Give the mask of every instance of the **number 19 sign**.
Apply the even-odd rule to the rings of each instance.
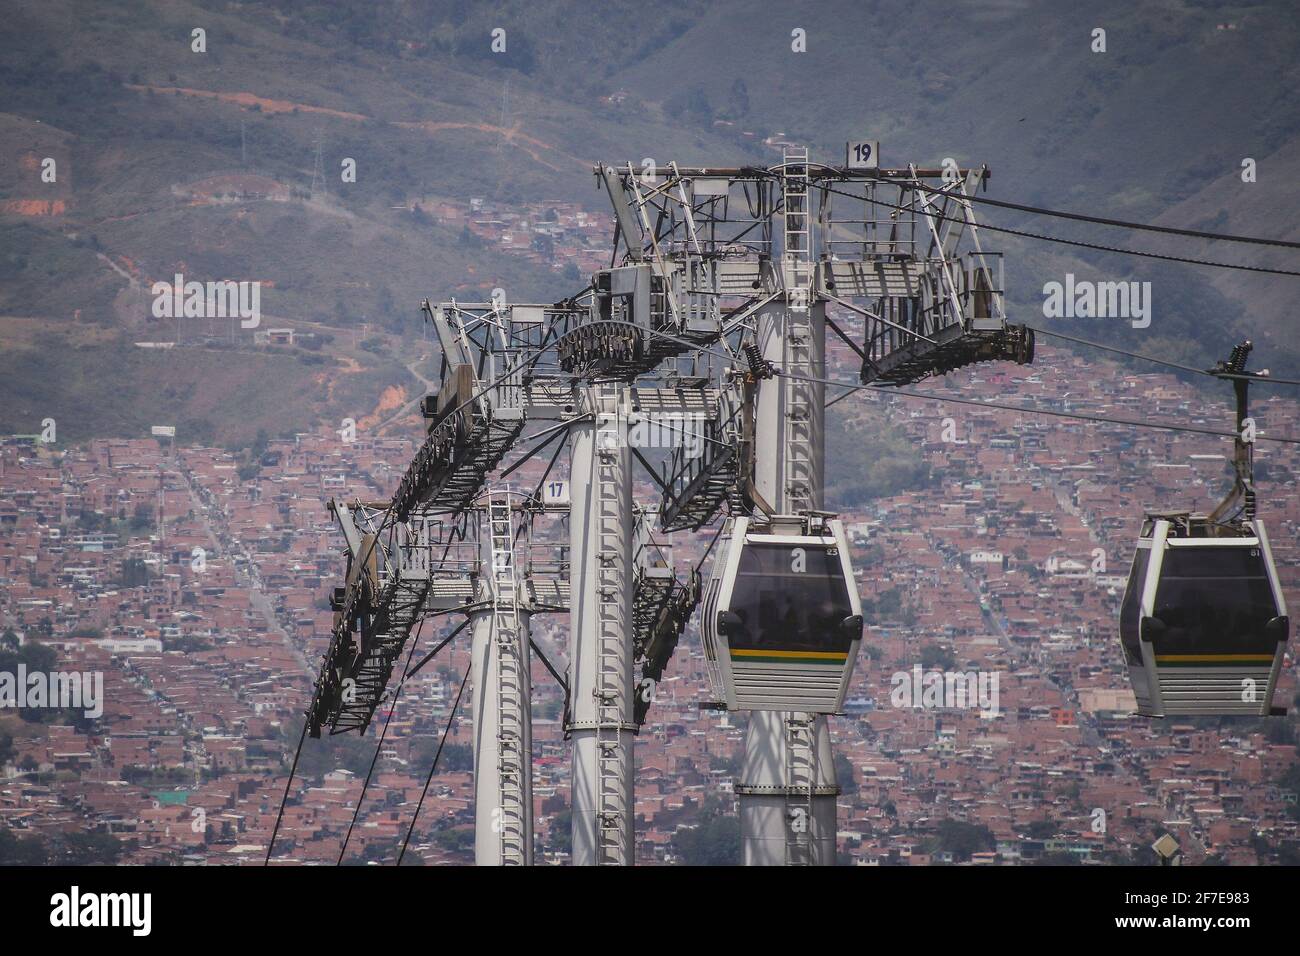
[[[860,141],[847,143],[846,167],[850,169],[879,169],[878,155],[879,149],[879,141]]]

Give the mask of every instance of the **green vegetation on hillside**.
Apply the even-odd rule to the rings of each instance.
[[[741,862],[741,833],[739,819],[733,815],[725,814],[721,805],[715,798],[710,797],[702,804],[695,826],[683,826],[674,835],[673,844],[683,864],[690,866],[738,866]]]
[[[851,420],[842,409],[834,408],[827,412],[825,431],[826,443],[826,502],[829,509],[852,510],[872,499],[928,486],[931,481],[930,470],[913,443],[891,426],[888,420],[869,416]]]
[[[846,139],[880,138],[884,163],[958,161],[992,167],[991,196],[1107,215],[1263,235],[1290,235],[1300,120],[1290,101],[1300,55],[1300,25],[1285,0],[1243,7],[1206,1],[1168,10],[1103,0],[1094,15],[1108,30],[1109,52],[1096,55],[1073,7],[927,4],[838,0],[764,17],[747,0],[663,0],[648,20],[641,4],[548,0],[373,2],[273,0],[93,4],[48,0],[10,11],[0,35],[0,201],[20,204],[0,213],[0,431],[32,432],[32,418],[57,417],[61,436],[135,435],[165,414],[190,441],[244,442],[367,415],[385,386],[412,383],[403,370],[421,336],[420,298],[481,298],[498,285],[513,299],[553,300],[582,283],[575,262],[537,263],[485,243],[459,223],[439,222],[425,210],[478,197],[516,209],[526,200],[571,200],[606,215],[589,170],[594,161],[775,162],[780,154],[763,139],[806,141],[820,160],[840,160]],[[1043,325],[1041,286],[1072,272],[1084,279],[1152,282],[1153,325],[1140,331],[1123,320],[1053,320],[1052,329],[1200,366],[1249,334],[1276,375],[1300,374],[1300,348],[1280,300],[1290,289],[1260,277],[1040,243],[987,231],[984,246],[1004,253],[1011,319]],[[263,281],[265,323],[334,330],[338,336],[315,354],[179,349],[168,356],[130,355],[128,342],[169,336],[193,346],[204,332],[191,324],[163,330],[150,314],[149,282],[181,273],[200,280],[234,277]],[[849,432],[828,424],[832,499],[844,508],[926,479],[914,452],[882,434]],[[1250,263],[1263,254],[982,209],[981,221],[1124,247]],[[220,184],[211,202],[194,200],[192,186],[233,176],[260,176],[288,192],[285,201],[236,197]],[[8,316],[46,321],[50,337],[37,343],[2,322]],[[357,358],[354,343],[381,330],[393,336],[379,354]],[[1243,155],[1260,161],[1260,183],[1243,185],[1236,173]],[[57,159],[58,183],[42,184],[35,161]],[[365,372],[341,377],[330,361],[356,358]],[[808,53],[790,51],[792,27],[807,29]],[[190,30],[207,30],[207,52],[191,51]],[[343,158],[357,160],[356,183],[341,182]],[[60,211],[14,208],[58,200]],[[505,30],[505,51],[491,49],[496,29]],[[319,147],[323,182],[311,187]]]

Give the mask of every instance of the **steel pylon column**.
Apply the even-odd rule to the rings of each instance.
[[[743,858],[745,865],[832,865],[835,860],[836,807],[837,785],[827,721],[825,715],[771,711],[750,712],[742,770],[737,787],[741,821]],[[780,515],[824,508],[824,385],[780,375],[760,382],[757,398],[755,483],[760,494]],[[758,343],[764,357],[779,369],[812,378],[825,378],[825,302],[809,301],[801,291],[761,311],[757,320]],[[787,289],[803,290],[803,269],[791,267],[786,277]]]
[[[570,563],[571,599],[569,729],[573,745],[572,804],[572,853],[574,865],[630,865],[633,861],[633,746],[634,738],[632,644],[633,526],[631,464],[624,389],[612,385],[594,385],[583,388],[587,414],[570,426],[571,454]]]
[[[533,861],[533,809],[531,775],[530,662],[528,631],[530,616],[521,596],[515,568],[509,494],[490,494],[482,537],[482,560],[476,606],[471,612],[474,739],[475,851],[477,865],[531,865]]]

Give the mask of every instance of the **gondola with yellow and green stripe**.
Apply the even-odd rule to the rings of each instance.
[[[731,710],[782,710],[833,714],[841,709],[860,643],[863,620],[842,523],[822,514],[768,517],[762,522],[744,516],[728,520],[704,595],[702,633],[708,669],[716,697]]]
[[[1273,703],[1289,635],[1289,618],[1264,526],[1257,516],[1253,476],[1253,425],[1247,415],[1247,390],[1250,379],[1267,373],[1245,373],[1244,364],[1251,347],[1248,341],[1235,348],[1230,359],[1210,371],[1232,381],[1237,393],[1237,431],[1233,489],[1212,513],[1154,512],[1146,515],[1120,612],[1120,642],[1140,714],[1153,717],[1219,715],[1267,716],[1286,713]]]

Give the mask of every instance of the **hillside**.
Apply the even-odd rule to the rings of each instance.
[[[11,12],[0,27],[0,432],[28,432],[57,411],[64,435],[138,434],[162,414],[226,443],[383,414],[386,385],[413,399],[417,382],[405,368],[429,353],[417,312],[421,297],[481,298],[500,285],[512,299],[552,299],[577,288],[588,260],[547,249],[511,248],[468,227],[473,218],[553,216],[558,203],[605,214],[589,170],[594,161],[766,162],[777,155],[761,141],[777,133],[808,142],[822,159],[838,159],[847,138],[881,138],[885,162],[936,162],[949,155],[994,169],[990,195],[1139,220],[1293,238],[1300,117],[1287,101],[1300,69],[1300,26],[1289,4],[1098,3],[1085,21],[1072,7],[996,0],[968,4],[799,2],[767,16],[740,0],[671,0],[646,17],[643,5],[544,0],[497,3],[147,2],[126,7],[53,0]],[[1042,284],[1070,272],[1096,278],[1153,281],[1153,328],[1075,321],[1067,331],[1202,362],[1245,332],[1270,343],[1273,368],[1300,372],[1288,304],[1297,280],[1207,270],[1048,245],[989,233],[988,245],[1006,252],[1009,299],[1019,317],[1041,323]],[[179,272],[192,279],[261,281],[263,323],[334,335],[324,348],[275,350],[225,326],[154,319],[150,286]],[[988,222],[1136,248],[1297,268],[1297,256],[1057,223],[989,209]],[[1243,185],[1237,173],[1243,156],[1259,160],[1260,182]],[[1089,52],[1093,22],[1107,28],[1108,52]],[[808,54],[790,52],[792,28],[807,29]],[[144,355],[132,342],[174,340],[176,347]],[[489,50],[494,28],[506,29],[506,53]],[[206,30],[206,53],[191,51],[193,28]],[[43,158],[56,159],[57,181],[42,182]],[[344,160],[356,160],[356,182],[342,181]]]

